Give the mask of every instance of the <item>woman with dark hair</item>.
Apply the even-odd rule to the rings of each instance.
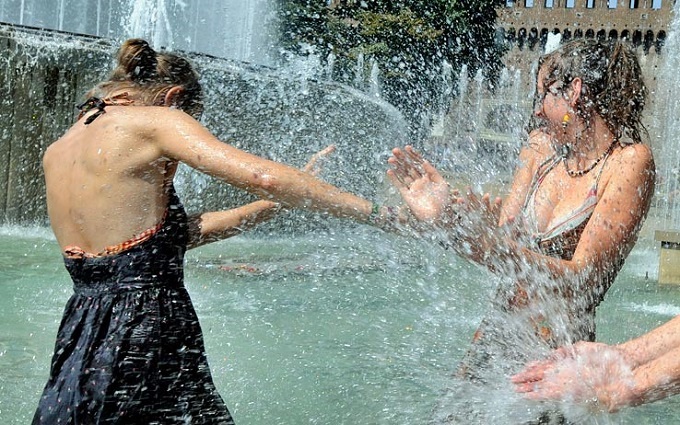
[[[510,385],[506,379],[498,379],[499,374],[509,377],[529,360],[555,347],[582,340],[591,341],[595,339],[595,310],[617,275],[634,244],[647,213],[654,190],[655,167],[650,147],[642,143],[643,128],[641,118],[647,92],[635,53],[622,43],[580,39],[568,43],[541,58],[538,74],[534,113],[541,126],[530,133],[528,144],[521,149],[518,166],[508,194],[504,200],[491,201],[489,195],[480,198],[469,191],[463,194],[451,190],[440,174],[411,148],[397,149],[389,160],[393,167],[388,173],[416,218],[431,225],[457,253],[501,276],[512,278],[498,285],[491,313],[483,320],[459,369],[459,374],[470,385]],[[560,416],[529,408],[522,414],[529,423],[560,423]],[[443,420],[476,423],[472,418],[445,414]],[[482,417],[479,423],[493,423]],[[523,423],[514,417],[512,423]]]
[[[34,417],[33,424],[233,424],[233,418],[215,388],[207,362],[200,325],[183,282],[183,260],[186,249],[230,236],[271,217],[280,206],[306,208],[377,225],[384,213],[368,201],[316,179],[312,174],[252,155],[221,142],[196,120],[202,109],[202,93],[198,78],[189,62],[173,54],[155,52],[144,40],[130,39],[119,48],[118,65],[109,80],[97,85],[89,94],[77,122],[45,151],[44,160],[49,221],[64,255],[65,265],[74,282],[74,293],[67,304],[58,334],[49,378]],[[179,162],[264,198],[243,207],[188,217],[174,189],[173,181]]]

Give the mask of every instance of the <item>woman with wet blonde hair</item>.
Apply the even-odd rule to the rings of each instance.
[[[211,241],[226,238],[273,216],[280,206],[307,208],[358,221],[379,224],[382,212],[370,202],[316,179],[311,172],[315,157],[303,171],[252,155],[219,141],[196,120],[202,109],[202,92],[198,77],[188,60],[170,53],[156,52],[144,40],[132,39],[122,43],[113,75],[90,91],[76,123],[46,150],[43,161],[50,223],[63,254],[66,267],[73,280],[74,293],[68,302],[58,333],[49,378],[34,417],[33,424],[233,424],[232,416],[214,386],[208,365],[200,325],[183,282],[183,261],[186,250]],[[172,182],[180,162],[259,196],[264,200],[226,211],[207,212],[187,217]]]

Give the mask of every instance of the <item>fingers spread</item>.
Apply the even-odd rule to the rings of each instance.
[[[426,175],[426,173],[423,167],[424,160],[416,153],[410,147],[406,147],[404,151],[398,148],[393,149],[392,156],[388,159],[388,163],[393,167],[394,176],[398,179],[401,184],[408,186],[414,181],[420,179]]]
[[[401,192],[408,190],[408,185],[404,182],[399,173],[398,173],[394,170],[388,170],[386,173],[388,177],[388,178],[393,185],[395,187]]]

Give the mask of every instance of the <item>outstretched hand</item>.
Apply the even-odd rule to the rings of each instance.
[[[557,349],[545,360],[531,363],[522,371],[511,378],[517,392],[522,393],[527,399],[541,401],[559,401],[585,405],[614,413],[634,398],[633,389],[632,371],[619,350],[606,344],[590,342],[580,342],[572,346]]]
[[[404,201],[415,218],[421,222],[432,223],[441,219],[446,208],[451,203],[449,185],[435,168],[410,146],[406,146],[403,150],[399,148],[394,148],[388,162],[392,167],[387,173],[389,180],[399,191]]]
[[[471,188],[467,188],[464,193],[454,191],[456,207],[456,213],[461,217],[456,228],[456,238],[465,244],[459,246],[458,252],[466,258],[494,269],[512,250],[507,245],[507,229],[499,227],[502,208],[502,201],[500,197],[493,198],[487,193],[481,196],[475,193]],[[511,218],[504,223],[509,227],[514,220]]]
[[[335,145],[330,145],[314,154],[307,163],[302,169],[302,171],[310,174],[316,176],[321,172],[321,168],[319,162],[320,159],[323,159],[335,151],[336,147]]]
[[[485,229],[495,229],[499,224],[502,206],[502,200],[499,196],[492,200],[490,193],[483,194],[480,198],[471,188],[467,188],[466,192],[463,194],[455,192],[459,211],[464,213],[468,216],[477,216],[473,222],[475,227],[478,227],[477,232],[472,233],[484,232]]]

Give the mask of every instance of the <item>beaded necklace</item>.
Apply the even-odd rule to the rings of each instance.
[[[570,177],[579,177],[584,175],[588,173],[593,170],[596,166],[612,152],[618,140],[614,140],[605,152],[599,157],[588,167],[582,170],[578,170],[574,171],[569,168],[566,155],[562,156],[562,161],[564,164],[565,169],[567,173]]]

